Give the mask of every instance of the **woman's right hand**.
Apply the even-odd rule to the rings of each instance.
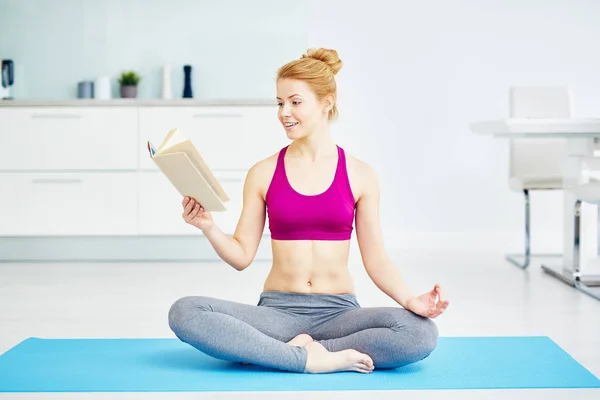
[[[194,199],[190,197],[185,196],[182,201],[183,210],[182,217],[184,218],[185,222],[198,228],[205,232],[209,231],[213,226],[213,220],[212,216],[210,212],[204,210],[200,204]]]

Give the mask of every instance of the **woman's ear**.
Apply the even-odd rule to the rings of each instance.
[[[334,104],[334,96],[332,95],[328,95],[324,100],[324,113],[329,113],[332,108],[333,108]]]

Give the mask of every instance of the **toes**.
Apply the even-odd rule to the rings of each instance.
[[[372,372],[372,368],[366,367],[365,365],[361,364],[356,364],[355,366],[354,364],[353,370],[358,372],[365,373],[370,373]]]
[[[363,368],[367,369],[370,373],[374,368],[374,364],[371,358],[369,357],[359,360],[362,367]]]

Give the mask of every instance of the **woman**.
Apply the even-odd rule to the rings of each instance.
[[[328,123],[337,116],[335,75],[343,65],[334,49],[311,49],[299,59],[279,68],[277,80],[278,118],[292,143],[250,168],[244,184],[242,213],[233,237],[226,236],[214,223],[210,213],[193,199],[187,197],[182,200],[184,221],[202,230],[221,259],[241,272],[253,262],[268,217],[272,243],[273,263],[257,305],[244,304],[209,297],[189,296],[175,302],[169,312],[169,325],[180,340],[211,356],[225,360],[255,364],[287,371],[314,373],[342,371],[372,372],[376,368],[394,368],[418,361],[428,356],[436,346],[438,331],[431,319],[440,315],[448,305],[439,285],[419,297],[411,293],[388,258],[383,245],[378,211],[379,189],[374,171],[365,163],[345,153],[330,137]],[[356,299],[353,282],[348,270],[348,261],[353,222],[366,271],[377,287],[403,307],[361,308]]]

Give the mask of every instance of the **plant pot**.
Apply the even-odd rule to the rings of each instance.
[[[137,96],[137,86],[133,85],[122,85],[120,89],[120,93],[122,98],[136,98]]]

